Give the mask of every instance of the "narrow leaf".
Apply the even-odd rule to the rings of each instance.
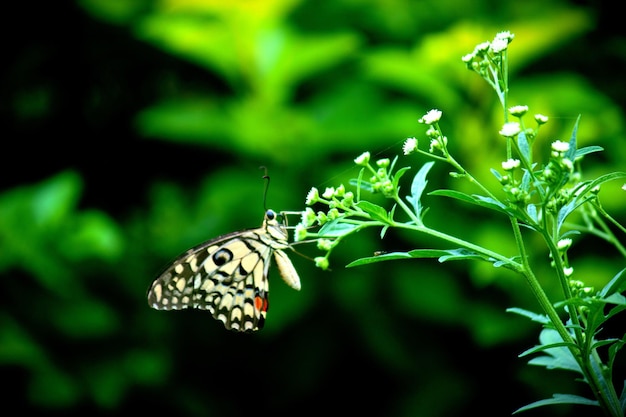
[[[561,347],[566,347],[571,345],[565,342],[559,342],[552,344],[535,346],[526,350],[518,355],[519,358],[524,357],[535,353],[544,351],[550,349]],[[534,359],[542,358],[546,358],[546,356],[542,356]],[[545,365],[545,362],[540,364]]]
[[[363,180],[360,177],[356,179],[350,179],[349,181],[350,185],[354,186],[357,188],[357,192],[360,192],[361,189],[370,192],[374,192],[374,188],[372,183],[367,181]],[[359,197],[360,199],[360,194]]]
[[[593,406],[599,406],[598,401],[586,398],[581,396],[569,394],[553,394],[553,398],[537,401],[520,408],[512,413],[514,414],[547,405],[568,404],[588,405]]]
[[[560,230],[561,227],[566,218],[578,207],[588,201],[586,194],[588,193],[596,187],[606,182],[622,178],[626,178],[626,172],[615,172],[603,175],[590,182],[587,182],[583,187],[581,192],[574,199],[564,206],[561,209],[558,214],[557,223],[557,230]]]
[[[444,263],[442,262],[457,260],[477,259],[482,260],[486,260],[487,258],[475,252],[471,251],[467,249],[460,248],[460,249],[447,250],[445,255],[444,255],[439,258],[439,262]]]
[[[450,250],[446,250],[424,249],[415,249],[417,250],[412,250],[408,252],[412,257],[417,258],[439,258],[446,255],[450,253]]]
[[[424,249],[418,249],[407,252],[391,252],[371,257],[361,258],[350,263],[345,267],[351,267],[374,263],[377,262],[393,260],[417,258],[438,258],[448,253],[444,250]]]
[[[410,167],[403,167],[396,172],[393,177],[393,185],[396,190],[398,187],[399,181],[402,176],[409,170],[410,170]]]
[[[387,211],[382,207],[365,200],[362,200],[355,204],[359,208],[368,214],[369,214],[372,219],[380,221],[384,223],[388,223],[389,222]]]
[[[478,195],[474,195],[478,202],[477,204],[481,206],[505,213],[505,214],[509,215],[509,212],[507,206],[499,201],[494,199],[490,197],[486,197]]]
[[[576,152],[577,148],[577,131],[579,123],[581,116],[579,115],[575,123],[569,143],[569,148],[567,152],[566,152],[564,156],[573,162],[575,159]]]
[[[477,195],[471,196],[467,194],[453,190],[436,190],[428,194],[430,195],[441,196],[453,198],[461,201],[483,207],[501,212],[509,215],[507,207],[502,203],[498,201],[488,197],[479,196]]]
[[[539,222],[537,209],[535,204],[529,204],[526,208],[527,213],[532,220],[536,223],[538,223]]]
[[[322,236],[337,237],[345,235],[353,231],[357,226],[357,225],[345,223],[340,222],[340,219],[336,219],[324,224],[319,230],[318,234]]]
[[[434,164],[435,163],[431,161],[424,164],[415,176],[412,183],[411,188],[411,195],[407,196],[407,200],[413,205],[415,212],[418,218],[421,218],[422,207],[421,202],[421,197],[425,188],[427,184],[426,176]]]
[[[577,372],[581,372],[579,365],[568,348],[569,345],[564,342],[556,330],[547,328],[544,328],[539,335],[540,345],[524,352],[524,355],[534,352],[543,351],[546,355],[531,359],[528,363],[534,365],[544,366],[548,369],[563,369]]]
[[[535,322],[546,324],[550,322],[550,321],[547,315],[543,315],[532,312],[521,308],[513,307],[506,310],[508,312],[517,314],[528,318]]]
[[[617,353],[626,343],[626,334],[624,337],[609,347],[608,352],[609,352],[608,357],[607,368],[612,371],[613,368],[613,364],[615,360]],[[626,401],[626,397],[624,397],[624,391],[622,394],[622,402]],[[623,390],[626,390],[626,386],[624,386]]]
[[[395,252],[391,253],[386,253],[381,255],[370,257],[361,258],[351,262],[345,267],[347,268],[369,264],[384,261],[402,259],[412,258],[408,253],[404,252]]]
[[[626,289],[626,267],[616,274],[610,282],[606,284],[604,288],[600,291],[599,295],[601,298],[605,298],[611,295],[616,293],[620,293]]]
[[[521,189],[525,191],[529,191],[532,177],[530,171],[525,169],[524,168],[524,173],[522,179],[522,181],[520,185]]]
[[[575,153],[575,158],[578,158],[590,153],[596,152],[600,152],[604,150],[602,147],[598,146],[589,146],[579,149],[577,149]]]
[[[521,157],[523,157],[526,161],[530,161],[530,147],[526,136],[523,130],[518,135],[517,140],[519,149],[521,153]]]
[[[591,346],[591,349],[597,349],[603,346],[609,345],[613,345],[617,342],[621,342],[621,340],[616,338],[608,338],[610,339],[605,339],[598,341],[594,342]]]

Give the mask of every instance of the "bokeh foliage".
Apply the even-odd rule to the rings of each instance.
[[[159,313],[148,308],[144,295],[150,282],[172,258],[194,244],[223,233],[261,224],[264,187],[258,165],[268,166],[271,179],[267,204],[277,210],[302,210],[308,188],[345,184],[358,173],[351,160],[365,150],[386,158],[400,153],[404,138],[421,134],[418,118],[432,107],[442,109],[451,148],[481,181],[495,181],[488,170],[503,161],[500,106],[486,84],[463,67],[460,57],[502,29],[517,35],[511,48],[512,104],[524,104],[552,119],[541,131],[546,141],[567,139],[580,113],[579,146],[600,145],[607,151],[585,162],[590,175],[623,169],[626,146],[623,118],[626,96],[619,70],[626,62],[623,33],[602,23],[616,10],[566,1],[493,2],[482,0],[462,8],[457,1],[256,0],[252,1],[161,0],[82,0],[75,3],[16,6],[9,15],[28,23],[19,38],[5,29],[5,39],[15,39],[3,77],[2,114],[6,147],[0,198],[0,367],[9,387],[4,396],[23,408],[66,415],[120,413],[138,409],[188,415],[364,411],[384,415],[504,415],[535,399],[578,390],[563,376],[529,368],[515,356],[536,342],[538,328],[503,312],[508,306],[535,307],[524,283],[509,273],[479,263],[443,267],[435,262],[409,262],[345,269],[344,264],[377,251],[437,245],[400,232],[381,241],[376,233],[366,233],[337,251],[331,272],[318,271],[309,260],[292,254],[304,288],[297,294],[271,273],[271,306],[265,330],[253,336],[230,334],[203,312]],[[428,220],[492,246],[514,245],[503,219],[474,217],[469,209],[431,198]],[[575,265],[587,284],[601,287],[620,267],[617,258],[603,252],[593,239],[584,239]],[[605,208],[624,220],[625,197],[617,185],[600,193]],[[444,167],[435,167],[429,177],[435,188],[452,181]],[[550,416],[569,411],[549,409]]]

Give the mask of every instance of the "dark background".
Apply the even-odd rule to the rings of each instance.
[[[267,165],[272,180],[266,199],[275,210],[302,210],[308,189],[346,184],[358,174],[351,161],[367,149],[377,158],[399,155],[406,136],[425,137],[418,118],[433,107],[444,111],[442,125],[459,160],[486,183],[496,186],[488,168],[500,166],[504,153],[498,135],[503,113],[487,84],[465,69],[460,57],[504,29],[517,35],[511,46],[511,104],[526,104],[552,121],[541,130],[545,150],[553,139],[568,140],[577,115],[581,114],[580,145],[601,145],[607,152],[587,158],[584,172],[591,177],[623,169],[626,42],[608,2],[475,2],[464,8],[454,1],[400,1],[274,2],[113,1],[86,0],[77,2],[21,2],[8,5],[2,30],[5,57],[0,82],[0,124],[5,144],[0,172],[0,365],[4,383],[1,398],[14,409],[65,416],[163,412],[179,415],[222,415],[366,412],[389,416],[507,415],[525,404],[559,393],[590,395],[571,375],[530,366],[516,355],[537,343],[538,325],[504,312],[507,307],[538,308],[521,278],[484,264],[405,261],[345,269],[346,263],[379,250],[388,251],[437,246],[441,242],[391,231],[382,242],[375,230],[363,232],[337,249],[329,273],[316,269],[309,259],[291,255],[303,281],[299,294],[282,283],[276,270],[271,271],[271,306],[265,330],[249,336],[228,332],[205,311],[157,312],[148,307],[144,296],[152,280],[179,252],[213,236],[261,224],[264,185],[258,165]],[[430,197],[428,221],[464,238],[513,254],[513,243],[505,220]],[[623,265],[623,260],[592,237],[580,237],[573,253],[577,278],[600,289]],[[531,249],[540,279],[555,301],[560,295],[540,244]],[[606,209],[624,223],[625,198],[618,183],[600,193]],[[554,407],[532,411],[529,415],[599,415],[593,408]],[[448,178],[447,167],[437,165],[431,174],[430,187],[470,187]],[[399,164],[419,167],[425,160],[400,157]],[[622,357],[614,372],[623,378],[626,368]],[[606,328],[620,338],[623,326]],[[314,247],[302,251],[317,257]]]

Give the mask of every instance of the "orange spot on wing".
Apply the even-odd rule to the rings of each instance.
[[[255,308],[260,311],[265,312],[268,310],[269,304],[267,299],[259,296],[258,296],[256,297],[255,298]]]

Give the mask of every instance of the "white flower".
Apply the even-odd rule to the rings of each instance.
[[[521,132],[521,128],[519,123],[517,122],[509,122],[504,124],[502,128],[499,132],[502,136],[507,137],[513,137],[520,133]]]
[[[408,155],[413,152],[417,149],[418,143],[417,139],[415,137],[411,137],[406,139],[402,147],[404,155]]]
[[[439,149],[440,147],[440,143],[438,140],[434,139],[433,138],[430,142],[429,151],[431,153],[433,153],[435,149]]]
[[[535,117],[535,121],[539,124],[545,124],[550,119],[546,116],[541,114],[535,114],[534,119]]]
[[[368,152],[363,152],[359,157],[355,158],[354,162],[358,165],[364,166],[368,165],[370,158],[370,153]]]
[[[495,35],[494,40],[499,39],[505,40],[510,43],[513,39],[514,39],[515,35],[509,31],[501,31]]]
[[[319,192],[317,188],[316,187],[312,187],[308,193],[306,197],[305,204],[309,206],[312,205],[318,201],[319,197]]]
[[[626,191],[626,183],[621,187],[622,189],[622,190]]]
[[[563,270],[563,272],[566,277],[570,277],[573,273],[574,269],[571,267],[564,267]]]
[[[474,53],[474,54],[478,54],[481,52],[487,51],[489,49],[490,45],[491,44],[487,41],[485,41],[475,46]]]
[[[305,240],[307,235],[307,230],[305,226],[301,223],[300,223],[296,225],[294,232],[294,241],[296,242],[300,242]]]
[[[309,207],[307,207],[306,210],[301,213],[301,220],[300,224],[301,224],[306,227],[309,227],[313,225],[317,219],[315,212]]]
[[[334,196],[335,192],[335,189],[332,187],[327,187],[322,195],[325,199],[330,199]]]
[[[502,162],[502,166],[503,170],[507,171],[512,170],[519,167],[520,165],[520,160],[516,159],[509,159],[506,161]]]
[[[528,110],[528,106],[524,105],[518,105],[510,108],[509,107],[509,112],[514,116],[519,117],[525,114]]]
[[[559,240],[557,244],[557,249],[561,251],[567,250],[572,244],[572,239],[568,238],[564,238],[564,239]]]
[[[419,120],[420,123],[424,123],[430,125],[436,123],[440,120],[442,114],[441,110],[433,109],[429,111],[421,118]]]
[[[508,45],[508,40],[506,39],[500,38],[496,38],[492,41],[491,45],[491,49],[495,55],[507,49]]]
[[[467,54],[462,57],[462,61],[466,63],[470,63],[474,58],[476,56],[472,53],[468,54]]]
[[[567,152],[569,149],[569,143],[558,140],[554,142],[553,142],[551,146],[553,151],[561,153]]]

